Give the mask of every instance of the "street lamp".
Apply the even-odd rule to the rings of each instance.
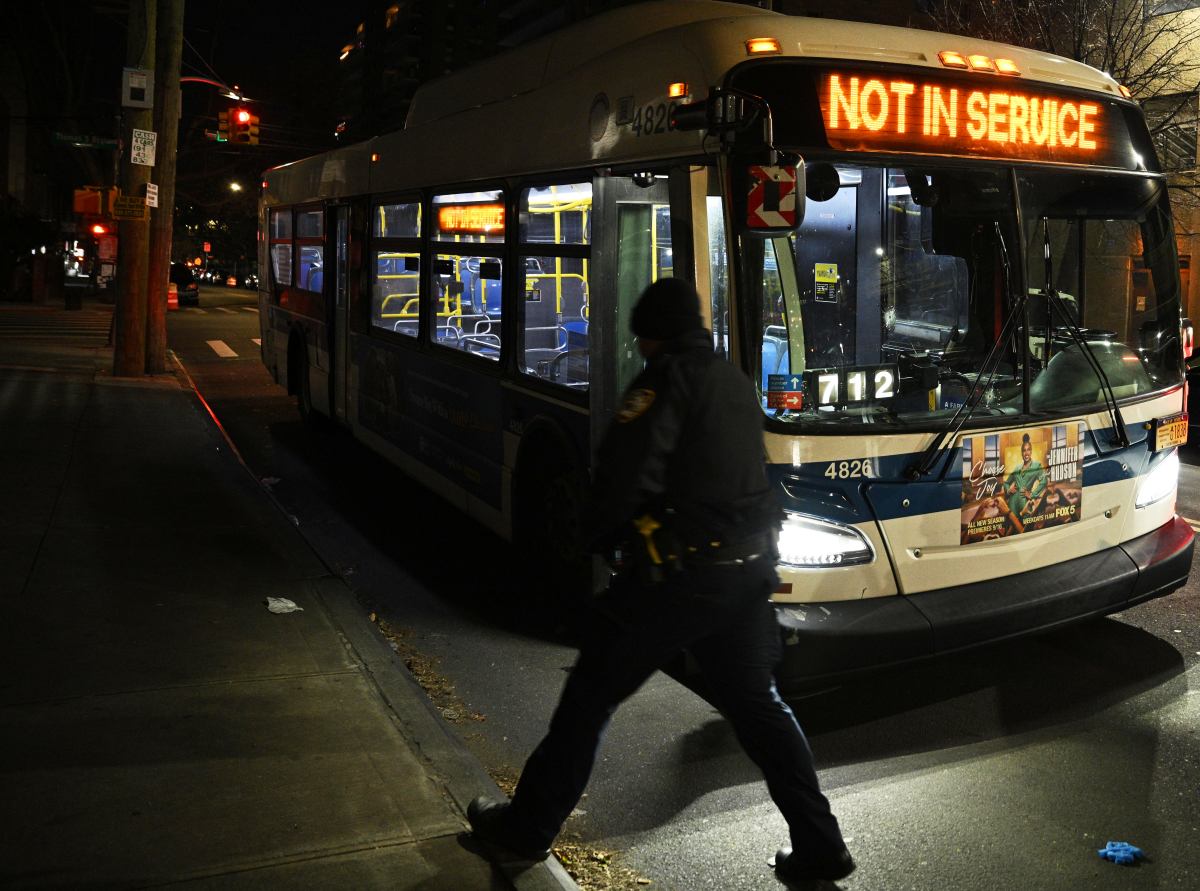
[[[240,192],[243,188],[241,184],[235,181],[229,183],[229,187],[231,191],[236,192]]]

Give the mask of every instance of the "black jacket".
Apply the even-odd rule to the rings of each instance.
[[[591,537],[594,549],[603,550],[630,536],[633,519],[650,510],[658,516],[668,508],[678,533],[687,545],[748,538],[776,526],[780,507],[768,488],[764,462],[763,417],[756,388],[744,373],[713,353],[711,333],[700,328],[665,344],[626,391],[624,402],[600,445],[592,492]]]

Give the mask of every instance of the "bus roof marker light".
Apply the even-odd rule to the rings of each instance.
[[[1020,69],[1014,61],[1008,59],[998,58],[994,60],[997,73],[1008,76],[1021,76]]]
[[[941,51],[938,56],[943,66],[951,68],[964,69],[970,68],[967,61],[960,53],[954,51]]]
[[[372,152],[370,157],[370,161],[374,163],[380,161],[380,154],[376,152]]]
[[[968,61],[972,70],[981,71],[992,71],[996,70],[993,62],[991,58],[985,55],[979,54],[973,54],[968,57]]]
[[[1128,87],[1122,84],[1117,86],[1120,93],[1124,98],[1128,99],[1132,99],[1132,94]]]
[[[748,39],[745,44],[748,55],[771,54],[777,54],[781,53],[781,48],[779,40],[773,37],[760,37]]]
[[[690,95],[687,82],[675,82],[668,85],[668,98],[676,99],[679,98],[686,98]]]

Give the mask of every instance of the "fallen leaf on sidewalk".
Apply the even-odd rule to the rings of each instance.
[[[267,597],[265,602],[269,611],[278,614],[284,614],[299,611],[303,611],[303,609],[290,599],[275,597]]]

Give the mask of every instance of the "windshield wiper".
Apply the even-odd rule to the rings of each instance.
[[[1017,322],[1023,318],[1028,295],[1023,293],[1018,295],[997,338],[976,375],[966,401],[960,404],[944,429],[935,434],[918,461],[907,469],[906,476],[912,480],[919,480],[930,472],[937,458],[947,443],[953,442],[982,400],[984,394],[991,386],[1002,354],[1000,348],[1010,342]],[[1003,285],[1006,293],[1011,295],[1011,273],[1008,252],[999,221],[993,223],[1003,272]],[[981,388],[980,383],[986,373],[988,377],[986,385]]]
[[[1100,382],[1106,405],[1120,448],[1128,447],[1130,442],[1115,394],[1105,373],[1077,323],[1071,316],[1065,302],[1053,285],[1053,270],[1047,217],[1043,217],[1043,230],[1045,273],[1046,277],[1044,290],[1047,303],[1047,335],[1045,359],[1048,366],[1050,358],[1050,336],[1053,326],[1054,311],[1058,311],[1073,342],[1077,345]],[[1081,220],[1079,238],[1083,238]],[[1079,295],[1080,302],[1084,295]]]
[[[1107,376],[1078,325],[1071,318],[1065,303],[1056,291],[1052,291],[1047,294],[1048,303],[1052,310],[1059,313],[1073,342],[1077,345],[1100,382],[1105,399],[1105,405],[1113,425],[1119,447],[1125,448],[1131,444],[1118,403]]]

